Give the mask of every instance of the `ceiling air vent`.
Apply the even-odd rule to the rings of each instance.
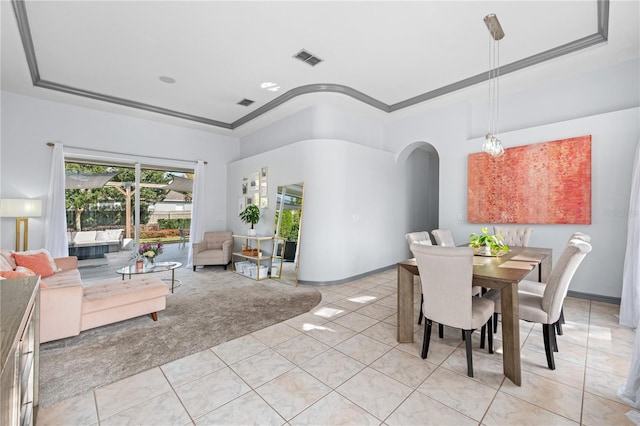
[[[323,61],[323,60],[307,51],[303,49],[293,56],[293,57],[302,61],[312,66],[314,66],[318,64]]]
[[[254,103],[254,101],[249,99],[244,98],[236,104],[244,106],[249,106]]]

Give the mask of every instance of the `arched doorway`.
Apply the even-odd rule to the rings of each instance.
[[[398,157],[398,164],[404,164],[406,188],[406,232],[423,231],[430,231],[439,227],[439,156],[434,146],[426,142],[414,142],[403,150]]]

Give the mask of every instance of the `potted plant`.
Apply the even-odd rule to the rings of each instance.
[[[258,223],[260,218],[260,211],[257,205],[253,204],[246,207],[239,215],[240,219],[247,224],[251,224],[251,227],[247,234],[250,236],[255,236],[256,232],[253,226]]]
[[[482,234],[480,235],[473,233],[468,237],[470,238],[469,247],[473,247],[478,255],[493,256],[498,255],[499,252],[510,252],[508,247],[504,242],[501,234],[489,235],[487,227],[481,227]]]

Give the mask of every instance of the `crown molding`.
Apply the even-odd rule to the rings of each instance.
[[[385,103],[348,86],[330,83],[305,85],[290,90],[264,105],[230,123],[168,109],[127,99],[81,89],[42,79],[39,71],[24,0],[11,0],[15,15],[33,85],[38,87],[138,109],[232,130],[237,128],[257,118],[299,96],[316,93],[336,93],[345,95],[384,112],[391,113],[489,80],[487,71],[391,105]],[[500,74],[503,75],[530,67],[607,41],[608,36],[610,0],[597,0],[597,20],[596,33],[500,67]]]

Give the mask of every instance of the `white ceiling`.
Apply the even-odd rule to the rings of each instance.
[[[119,98],[124,104],[133,103],[214,121],[209,125],[33,85],[12,3],[2,0],[2,89],[49,99],[229,134],[241,135],[316,102],[339,103],[383,119],[450,99],[482,99],[489,90],[481,83],[453,93],[402,108],[411,99],[477,75],[487,76],[489,61],[489,35],[482,18],[489,13],[497,13],[506,35],[501,43],[500,64],[504,66],[531,57],[540,58],[542,53],[599,33],[598,1],[572,1],[356,1],[352,2],[262,1],[28,1],[24,3],[40,82],[105,99]],[[638,1],[615,0],[609,4],[607,41],[503,76],[503,93],[543,81],[640,57]],[[291,57],[303,48],[325,60],[314,68]],[[359,92],[379,108],[344,94],[316,92],[326,85],[352,93]],[[282,90],[272,93],[259,87],[265,81],[277,83]],[[246,115],[268,108],[273,100],[282,104],[255,118]],[[243,97],[256,101],[249,108],[237,104]],[[160,75],[175,78],[175,85],[161,82]]]

